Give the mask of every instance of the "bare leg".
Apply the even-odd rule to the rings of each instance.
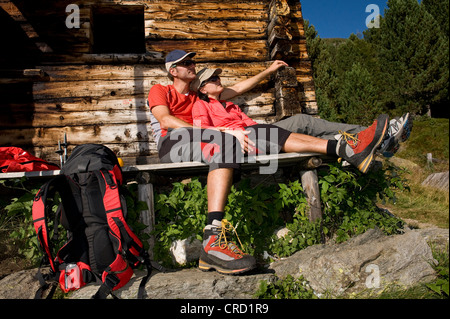
[[[219,211],[224,212],[227,201],[228,196],[232,185],[233,177],[233,169],[227,168],[223,168],[221,169],[217,169],[209,172],[207,180],[208,211],[208,212],[212,212]]]
[[[328,140],[317,138],[312,136],[295,133],[293,132],[287,140],[282,149],[282,151],[287,153],[294,152],[313,152],[323,154],[327,154],[327,150]]]

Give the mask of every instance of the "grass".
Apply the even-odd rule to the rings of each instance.
[[[449,228],[449,191],[422,186],[422,182],[432,173],[449,171],[449,119],[432,119],[425,117],[415,118],[414,127],[410,139],[402,145],[401,149],[391,161],[395,166],[406,168],[406,172],[402,177],[407,179],[410,191],[405,190],[396,194],[397,199],[395,204],[391,203],[384,204],[386,208],[401,219],[415,219],[419,224],[429,224],[443,228]],[[355,295],[341,296],[341,298],[360,299],[448,299],[449,254],[448,246],[441,250],[431,245],[434,259],[439,263],[433,266],[439,277],[433,282],[425,284],[420,284],[407,288],[396,285],[389,286],[378,292],[366,291]],[[270,285],[262,284],[256,297],[262,299],[283,298],[311,298],[311,293],[301,280],[293,281],[289,278]],[[427,153],[431,153],[437,161],[430,166],[427,162]],[[295,291],[295,295],[287,295],[285,293]]]
[[[448,190],[440,190],[430,187],[422,186],[422,182],[432,173],[449,171],[449,119],[433,119],[422,117],[415,120],[413,130],[410,139],[405,143],[392,161],[398,166],[406,168],[408,172],[404,176],[407,180],[411,190],[397,193],[397,203],[385,205],[394,214],[403,219],[414,219],[421,223],[431,224],[443,228],[449,228],[449,194]],[[427,153],[432,153],[437,162],[430,165],[427,162]]]

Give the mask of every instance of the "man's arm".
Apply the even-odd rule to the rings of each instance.
[[[224,89],[223,93],[222,93],[220,98],[223,100],[229,100],[244,93],[249,91],[255,87],[259,83],[266,78],[275,72],[280,68],[289,65],[282,61],[277,60],[267,69],[255,76],[251,78],[238,83],[230,87]]]
[[[164,105],[160,105],[152,108],[151,111],[156,119],[158,120],[161,126],[161,128],[167,130],[171,128],[171,129],[175,129],[183,127],[192,127],[192,125],[172,115],[171,115],[170,111],[168,107]]]

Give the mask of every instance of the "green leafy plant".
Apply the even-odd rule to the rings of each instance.
[[[18,198],[13,198],[10,204],[5,207],[8,216],[16,220],[20,226],[15,228],[10,234],[10,238],[13,240],[13,244],[18,247],[18,252],[29,260],[34,264],[37,264],[40,259],[39,252],[39,248],[35,232],[32,221],[32,207],[33,199],[37,192],[37,190],[33,190]]]
[[[319,178],[324,217],[312,224],[307,217],[308,206],[300,181],[295,180],[275,185],[261,184],[253,187],[247,179],[232,187],[225,212],[225,216],[235,227],[246,252],[261,258],[266,252],[275,257],[285,257],[309,246],[331,239],[342,242],[371,228],[378,227],[388,234],[394,234],[403,226],[400,220],[380,211],[376,206],[376,199],[393,200],[396,188],[406,188],[399,172],[389,167],[379,171],[364,175],[353,169],[343,169],[340,164],[330,164],[328,169],[320,171]],[[186,239],[192,236],[202,240],[207,214],[207,188],[197,179],[193,179],[189,184],[175,183],[170,192],[155,192],[156,221],[153,233],[156,239],[154,250],[155,258],[165,264],[173,264],[169,252],[172,241]],[[21,253],[32,259],[37,261],[40,255],[31,218],[32,201],[37,189],[25,192],[23,196],[13,199],[5,209],[10,218],[14,218],[20,226],[15,228],[11,235],[14,240],[22,245]],[[137,200],[137,184],[127,185],[126,197],[128,210],[127,222],[147,246],[148,234],[144,233],[145,226],[139,220],[140,211],[147,209],[146,204]],[[276,230],[286,226],[288,231],[285,237],[279,239],[274,234]],[[51,204],[55,213],[60,200],[56,196]],[[23,188],[23,181],[18,181],[19,188]]]
[[[4,208],[8,221],[13,229],[9,235],[13,242],[18,248],[19,253],[35,265],[39,264],[43,254],[38,244],[37,238],[32,219],[32,207],[34,198],[40,188],[27,189],[27,178],[10,181],[9,183],[1,183],[6,187],[20,191],[24,194],[18,197],[12,198],[10,204],[6,205]],[[142,231],[147,227],[139,221],[140,211],[148,209],[146,202],[139,202],[137,198],[136,185],[132,184],[126,188],[123,188],[127,205],[127,222],[134,232],[143,242],[146,249],[148,249],[148,245],[147,240],[150,236]],[[48,199],[48,205],[51,209],[51,215],[48,219],[48,228],[50,232],[50,238],[54,239],[54,217],[61,202],[59,195],[57,194],[52,198]],[[52,253],[55,257],[58,250],[67,239],[65,228],[58,224],[56,240],[52,246],[54,250]]]
[[[376,205],[377,199],[390,200],[395,200],[394,189],[405,189],[404,181],[400,179],[397,174],[393,174],[395,171],[393,167],[389,167],[384,170],[374,171],[367,174],[362,174],[355,169],[342,169],[341,164],[329,164],[329,171],[322,171],[320,174],[321,198],[324,204],[324,212],[323,225],[324,233],[329,234],[335,234],[337,242],[343,242],[354,236],[362,233],[371,228],[378,227],[387,234],[395,234],[402,228],[404,223],[400,220],[381,211]]]
[[[155,193],[155,207],[157,220],[155,224],[154,234],[156,238],[154,253],[156,259],[166,264],[170,264],[169,250],[172,242],[179,239],[186,239],[194,234],[199,240],[206,221],[207,199],[206,190],[198,179],[195,179],[187,185],[180,183],[174,183],[171,193]]]
[[[449,263],[448,244],[445,250],[437,250],[431,245],[434,257],[438,261],[437,265],[432,264],[437,274],[437,279],[430,283],[426,284],[427,289],[428,288],[440,297],[449,298]]]
[[[255,294],[255,298],[260,299],[318,299],[318,298],[303,277],[302,275],[299,279],[295,279],[289,274],[284,280],[278,279],[273,283],[267,283],[267,281],[261,281],[260,286],[258,290]]]
[[[235,226],[246,252],[260,257],[266,252],[277,257],[285,257],[309,246],[320,243],[327,238],[333,238],[338,242],[342,242],[371,228],[378,227],[388,234],[394,234],[404,225],[401,221],[377,208],[376,201],[381,198],[385,200],[394,200],[395,189],[406,189],[404,181],[396,170],[391,167],[364,175],[353,169],[343,169],[340,164],[330,164],[329,168],[320,172],[321,195],[324,213],[323,219],[311,224],[307,216],[308,206],[300,181],[296,180],[276,185],[259,185],[252,187],[249,180],[244,180],[232,187],[225,211],[225,218]],[[174,183],[172,191],[155,195],[156,220],[155,233],[157,239],[155,254],[157,259],[171,263],[168,252],[173,241],[189,238],[194,235],[201,241],[207,213],[206,187],[196,178],[186,185],[179,183]],[[284,226],[288,229],[286,236],[279,239],[274,235],[274,231]]]

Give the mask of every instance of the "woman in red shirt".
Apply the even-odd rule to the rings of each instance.
[[[223,70],[219,69],[213,70],[209,69],[204,69],[197,74],[197,78],[193,83],[191,87],[193,90],[198,92],[199,100],[195,102],[192,111],[193,125],[203,128],[226,128],[228,133],[233,134],[233,131],[245,131],[249,132],[248,136],[250,141],[252,141],[251,145],[256,146],[258,150],[257,154],[271,154],[283,152],[314,152],[326,154],[328,141],[302,134],[293,133],[273,125],[265,124],[259,124],[247,116],[238,106],[231,102],[220,100],[220,96],[224,89],[219,76]],[[255,150],[250,147],[244,151],[252,154]],[[239,138],[239,134],[234,135]]]
[[[340,157],[357,167],[364,173],[368,171],[374,158],[376,149],[380,146],[385,136],[388,119],[386,115],[381,115],[372,126],[356,135],[342,132],[342,137],[338,140],[327,140],[303,134],[293,133],[273,125],[257,123],[248,117],[236,104],[219,99],[224,89],[220,80],[221,69],[212,70],[206,68],[197,73],[196,79],[191,85],[191,89],[198,92],[199,100],[195,102],[192,111],[194,125],[203,128],[209,128],[213,127],[226,128],[226,133],[241,132],[235,135],[239,140],[244,151],[251,154],[255,151],[250,147],[244,149],[244,144],[240,137],[245,130],[251,145],[256,146],[256,154],[273,154],[283,152],[289,153],[294,152],[311,152]]]

